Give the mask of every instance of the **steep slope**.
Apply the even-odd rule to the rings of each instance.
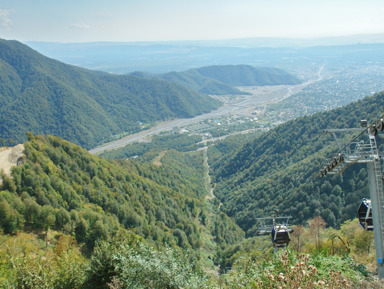
[[[220,103],[206,95],[198,93],[184,87],[160,80],[146,79],[130,76],[121,76],[98,72],[90,71],[61,63],[43,56],[17,41],[0,40],[0,135],[4,138],[11,138],[19,143],[25,140],[25,131],[32,131],[38,134],[52,134],[60,136],[88,148],[110,139],[114,134],[131,133],[139,130],[143,124],[149,124],[156,121],[179,117],[188,117],[207,112],[218,107]]]
[[[292,84],[296,84],[300,83],[300,80],[288,73],[283,70],[276,68],[266,67],[258,68],[247,65],[223,65],[221,66],[209,66],[196,69],[197,72],[202,75],[219,81],[224,83],[228,85],[237,86],[254,86],[273,85]]]
[[[148,164],[128,161],[110,162],[90,154],[80,147],[57,137],[49,136],[45,137],[28,134],[29,141],[24,144],[25,150],[24,163],[12,169],[12,178],[2,173],[2,185],[0,185],[0,230],[7,234],[23,230],[46,230],[50,228],[63,231],[74,236],[79,243],[85,243],[88,248],[92,248],[98,239],[110,239],[120,228],[131,229],[152,242],[185,248],[199,249],[203,244],[202,237],[202,228],[208,221],[208,213],[204,194],[205,188],[203,173],[193,168],[193,162],[200,163],[199,156],[168,156],[173,160],[160,167]]]
[[[275,85],[296,84],[301,83],[299,79],[283,70],[275,68],[265,67],[254,67],[247,65],[215,65],[213,66],[208,66],[195,69],[191,69],[180,72],[171,72],[163,74],[153,75],[140,72],[135,72],[130,75],[138,76],[149,79],[154,78],[159,78],[165,80],[208,94],[214,95],[237,94],[246,94],[233,86],[254,86]]]
[[[183,72],[172,72],[160,75],[160,78],[177,84],[183,85],[192,89],[205,93],[214,95],[237,94],[247,94],[238,89],[231,86],[226,83],[222,82],[210,77],[204,76],[195,69],[191,69]],[[217,70],[221,69],[218,65]]]
[[[337,227],[344,221],[355,217],[357,208],[363,197],[369,197],[369,192],[367,186],[367,173],[364,165],[355,165],[345,171],[342,179],[338,176],[328,176],[322,179],[318,175],[321,165],[337,150],[337,146],[330,135],[321,133],[323,129],[334,128],[359,127],[360,119],[368,119],[371,123],[383,114],[384,100],[383,92],[338,109],[309,116],[290,121],[283,124],[248,143],[239,149],[234,146],[230,152],[212,164],[215,183],[215,195],[223,202],[222,210],[234,217],[239,225],[251,235],[256,228],[256,218],[271,216],[274,209],[280,209],[280,215],[292,216],[293,222],[297,224],[302,224],[307,220],[320,214],[330,226]],[[213,147],[211,153],[217,153]],[[353,136],[349,135],[349,141]]]

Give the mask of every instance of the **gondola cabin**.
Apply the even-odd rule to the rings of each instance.
[[[373,230],[372,211],[371,200],[366,199],[364,198],[358,209],[358,215],[359,221],[364,230],[371,231]]]
[[[288,226],[284,225],[277,225],[273,227],[271,235],[272,239],[272,243],[274,247],[281,247],[288,246],[290,239],[290,232],[294,231],[293,230],[292,228],[288,228]]]

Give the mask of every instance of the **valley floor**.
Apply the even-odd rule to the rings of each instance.
[[[260,107],[264,109],[267,104],[271,103],[275,103],[285,99],[295,93],[299,92],[302,89],[313,82],[312,80],[302,84],[296,85],[262,86],[264,87],[240,87],[241,90],[251,93],[250,95],[232,96],[234,97],[222,96],[218,98],[224,102],[224,105],[218,109],[209,113],[186,119],[177,119],[170,121],[162,122],[151,128],[102,145],[88,151],[93,154],[98,154],[108,150],[117,149],[123,147],[132,142],[140,142],[153,135],[172,130],[176,128],[180,129],[189,125],[198,123],[204,120],[217,118],[228,115],[241,114],[252,115],[252,113]]]

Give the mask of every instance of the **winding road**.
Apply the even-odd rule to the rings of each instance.
[[[263,86],[259,87],[240,87],[240,89],[251,93],[251,95],[242,96],[240,101],[232,103],[226,103],[218,109],[192,118],[175,119],[170,121],[162,122],[151,128],[122,138],[102,145],[88,151],[93,154],[98,154],[104,151],[116,149],[123,147],[132,142],[138,142],[150,136],[174,129],[175,127],[180,128],[211,118],[216,118],[222,116],[233,114],[238,114],[246,111],[251,108],[281,101],[300,91],[305,87],[315,82],[322,80],[322,75],[323,67],[320,67],[315,78],[304,83],[296,85]]]

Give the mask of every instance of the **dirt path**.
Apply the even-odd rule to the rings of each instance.
[[[4,147],[0,148],[0,170],[3,169],[6,175],[10,176],[10,172],[12,167],[16,165],[17,165],[18,160],[24,155],[24,145],[20,144],[14,147]],[[0,180],[0,184],[2,182],[1,178]]]
[[[161,166],[162,165],[161,161],[162,157],[166,154],[167,151],[162,151],[153,161],[152,163],[157,166]]]
[[[208,160],[208,156],[207,152],[208,148],[207,146],[201,149],[204,151],[204,162],[205,172],[205,176],[204,178],[206,182],[207,192],[209,192],[209,194],[205,196],[206,199],[211,200],[215,198],[215,197],[213,193],[213,188],[211,184],[211,178],[209,174],[209,167]]]
[[[208,148],[207,146],[201,149],[204,151],[204,166],[206,169],[206,174],[205,176],[206,184],[208,195],[205,196],[206,199],[209,200],[216,198],[216,197],[214,194],[214,185],[212,186],[211,182],[211,178],[209,173],[210,167],[208,161],[208,154],[207,152]],[[218,209],[219,211],[222,205],[222,204],[221,201],[218,207]]]

